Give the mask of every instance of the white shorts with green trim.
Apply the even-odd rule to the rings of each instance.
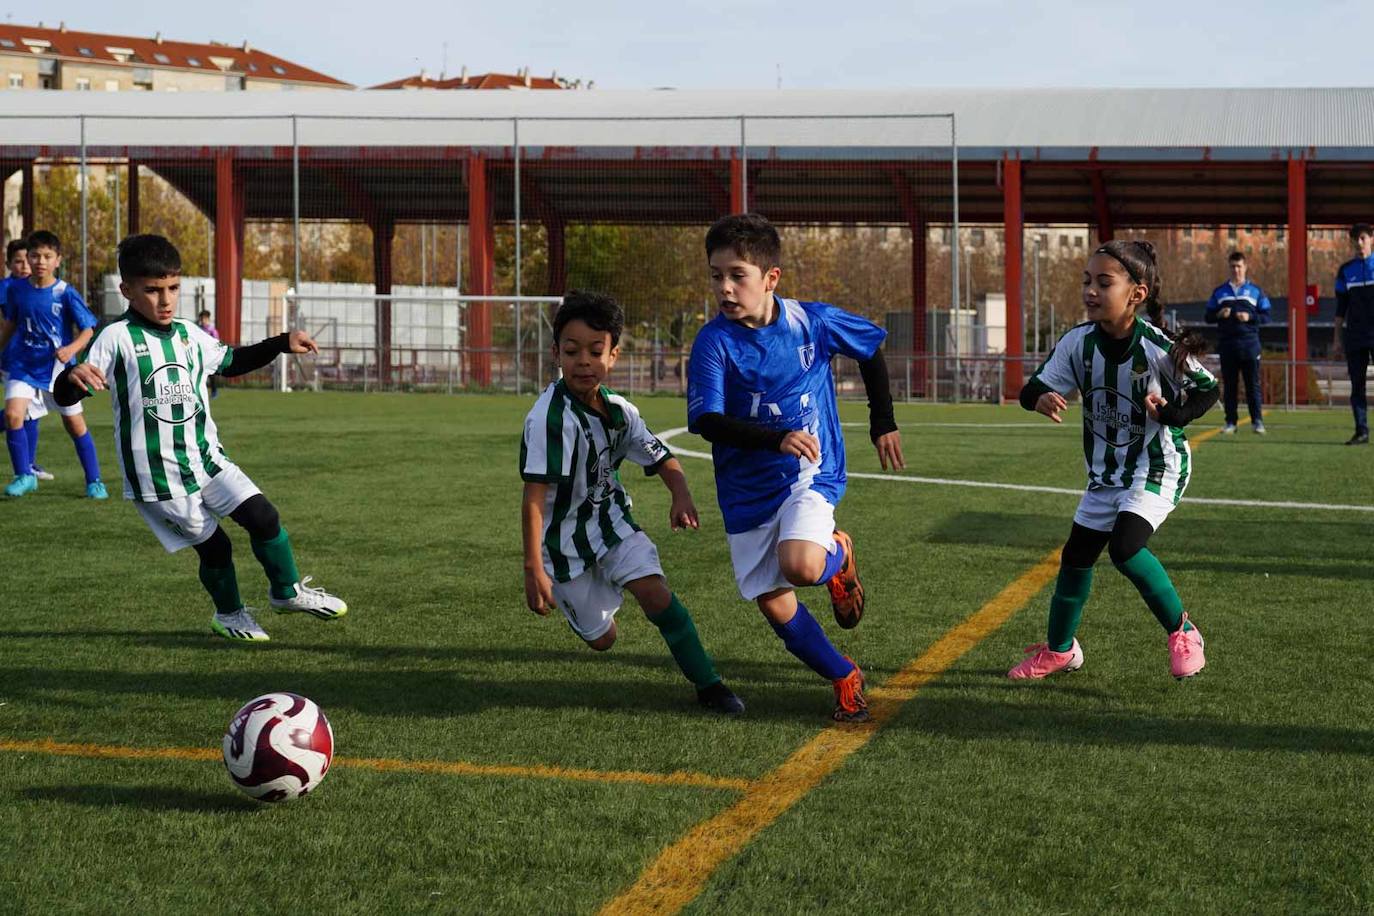
[[[135,507],[166,550],[170,553],[202,543],[212,536],[219,525],[219,519],[227,516],[247,500],[261,491],[242,470],[233,464],[229,464],[197,492],[181,498],[152,502],[134,501]]]
[[[1176,505],[1171,500],[1147,490],[1115,487],[1086,490],[1072,520],[1077,524],[1098,531],[1112,531],[1119,512],[1128,512],[1142,517],[1157,531]]]
[[[568,582],[553,582],[552,589],[555,600],[573,631],[586,642],[594,641],[609,630],[622,603],[622,593],[626,583],[645,577],[663,574],[657,549],[651,539],[642,531],[637,531],[609,550],[579,576]]]
[[[831,552],[835,550],[834,531],[834,506],[818,493],[810,489],[802,489],[790,495],[770,520],[750,531],[727,535],[735,576],[740,593],[747,600],[753,600],[771,591],[794,588],[782,573],[778,557],[778,544],[786,540],[799,540],[812,542]]]

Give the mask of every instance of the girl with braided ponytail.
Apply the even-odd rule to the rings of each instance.
[[[1115,241],[1102,245],[1091,256],[1084,271],[1083,300],[1088,320],[1066,332],[1020,393],[1020,404],[1059,423],[1069,394],[1078,390],[1083,404],[1083,439],[1088,485],[1075,514],[1050,607],[1047,641],[1027,649],[1027,657],[1007,673],[1012,679],[1041,678],[1058,671],[1074,671],[1082,666],[1085,655],[1075,635],[1091,585],[1094,565],[1105,547],[1115,565],[1135,586],[1166,632],[1172,675],[1179,679],[1194,675],[1205,665],[1203,639],[1191,622],[1166,571],[1146,544],[1183,495],[1193,467],[1184,427],[1212,407],[1220,397],[1216,379],[1197,361],[1202,339],[1196,334],[1171,335],[1162,328],[1161,284],[1154,248],[1148,241]]]

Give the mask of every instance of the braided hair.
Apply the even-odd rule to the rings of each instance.
[[[1098,247],[1094,253],[1107,255],[1122,265],[1134,283],[1146,286],[1148,291],[1143,302],[1149,321],[1172,341],[1178,359],[1201,355],[1206,349],[1206,340],[1196,331],[1184,329],[1172,333],[1165,327],[1161,297],[1161,283],[1155,246],[1147,240],[1112,240]]]

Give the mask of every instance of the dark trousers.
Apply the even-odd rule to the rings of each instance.
[[[1238,420],[1238,380],[1243,377],[1246,390],[1249,414],[1252,424],[1262,424],[1262,409],[1259,376],[1260,355],[1257,351],[1222,349],[1219,353],[1223,382],[1223,399],[1226,424],[1235,425]]]
[[[1347,364],[1351,382],[1350,404],[1354,417],[1356,433],[1368,435],[1366,377],[1371,358],[1372,348],[1368,346],[1346,347]]]

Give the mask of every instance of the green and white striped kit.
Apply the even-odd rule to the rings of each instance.
[[[1103,353],[1103,343],[1111,343],[1092,321],[1077,325],[1062,337],[1033,377],[1063,396],[1078,389],[1083,401],[1083,446],[1089,489],[1114,486],[1149,491],[1177,503],[1187,486],[1191,470],[1191,453],[1184,431],[1151,420],[1144,408],[1146,394],[1156,393],[1171,404],[1190,391],[1209,390],[1217,385],[1216,379],[1191,356],[1181,371],[1172,356],[1173,343],[1161,332],[1144,320],[1137,319],[1130,344],[1119,361]]]
[[[124,477],[126,498],[147,502],[177,499],[195,493],[230,464],[219,443],[216,427],[208,412],[208,377],[233,359],[230,348],[205,334],[193,322],[177,319],[164,331],[127,312],[125,316],[104,329],[91,346],[85,360],[103,371],[112,401],[118,455]]]
[[[604,386],[599,390],[610,415],[605,419],[573,396],[561,379],[544,390],[526,417],[520,455],[521,479],[550,485],[544,507],[544,567],[556,581],[567,582],[577,577],[603,554],[640,529],[631,515],[632,503],[619,478],[618,468],[625,459],[650,469],[670,457],[670,451],[647,428],[634,405]]]

